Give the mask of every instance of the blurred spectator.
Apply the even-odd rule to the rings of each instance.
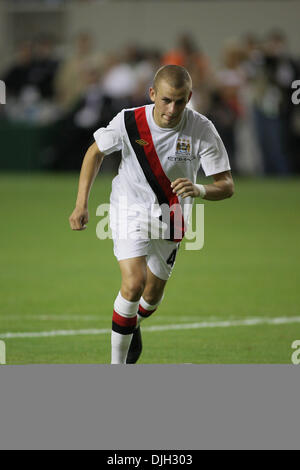
[[[202,80],[206,79],[210,72],[210,61],[201,50],[196,43],[193,37],[189,33],[184,33],[179,36],[177,40],[177,47],[164,54],[161,61],[162,65],[166,65],[171,64],[180,65],[187,68],[189,70],[197,70],[197,73]]]
[[[81,166],[83,156],[87,148],[92,142],[93,132],[100,127],[106,126],[116,113],[117,111],[113,106],[112,100],[104,94],[100,84],[101,70],[97,61],[90,60],[90,62],[86,62],[80,77],[84,87],[80,97],[75,106],[70,112],[66,114],[59,124],[57,133],[57,137],[52,147],[45,150],[43,157],[45,164],[50,168],[56,170],[78,170]]]
[[[9,69],[4,76],[4,80],[6,84],[8,94],[15,97],[19,97],[24,90],[28,85],[35,89],[38,94],[43,98],[53,98],[53,81],[58,65],[58,61],[55,57],[54,52],[54,44],[52,38],[46,35],[40,35],[33,43],[30,41],[23,41],[18,45],[16,61]]]
[[[24,41],[19,44],[17,51],[17,56],[16,61],[4,75],[4,79],[7,89],[7,103],[5,107],[5,115],[9,120],[23,121],[41,124],[46,124],[56,119],[59,115],[59,111],[53,100],[53,82],[58,64],[58,60],[54,57],[54,46],[53,41],[49,36],[43,35],[37,38],[34,44],[30,41]]]
[[[263,173],[263,159],[255,129],[253,107],[253,100],[251,82],[255,77],[258,69],[261,65],[262,61],[261,43],[258,37],[252,33],[248,33],[241,38],[241,45],[243,48],[243,59],[240,65],[244,79],[244,82],[240,90],[239,96],[243,107],[243,115],[236,123],[236,163],[237,171],[242,174],[259,175]]]
[[[28,74],[28,81],[30,85],[36,89],[42,98],[53,99],[54,95],[54,79],[59,63],[58,59],[55,57],[54,46],[54,41],[52,37],[48,35],[39,35],[34,42],[34,56]]]
[[[245,83],[245,76],[241,65],[245,57],[245,52],[239,41],[229,41],[225,46],[222,52],[222,67],[216,74],[216,88],[212,95],[212,100],[210,110],[208,114],[210,118],[214,123],[224,143],[230,157],[231,167],[234,172],[238,170],[236,150],[237,137],[236,132],[237,132],[236,125],[239,119],[244,118],[244,108],[242,98],[242,90]]]
[[[162,57],[162,65],[173,64],[183,66],[187,68],[191,65],[196,62],[200,72],[203,76],[206,72],[209,62],[206,56],[200,50],[191,34],[187,33],[182,33],[184,34],[179,35],[177,41],[177,46],[166,53]]]
[[[125,45],[124,50],[117,54],[112,54],[109,58],[106,72],[103,79],[103,87],[104,93],[112,99],[116,107],[120,110],[125,107],[136,107],[150,102],[148,91],[153,79],[154,74],[160,64],[160,54],[156,51],[147,51],[133,44]]]
[[[296,64],[287,51],[287,43],[285,35],[280,31],[272,31],[266,38],[263,44],[263,51],[262,62],[253,80],[254,108],[256,129],[264,160],[264,170],[266,174],[279,174],[283,175],[288,174],[291,170],[291,161],[289,157],[293,151],[292,144],[293,140],[292,135],[291,122],[294,110],[291,102],[290,93],[292,81],[296,79],[298,74]]]
[[[263,60],[262,45],[259,39],[254,33],[248,33],[243,36],[242,40],[242,44],[245,52],[245,58],[242,64],[243,69],[248,81],[255,78],[259,67],[262,65]]]
[[[227,92],[227,99],[231,106],[231,107],[235,109],[237,115],[240,116],[243,114],[242,104],[240,94],[241,91],[246,82],[246,76],[242,65],[246,57],[246,52],[239,40],[229,40],[222,51],[222,65],[216,76],[216,81],[219,87],[225,87]]]
[[[57,101],[64,111],[69,111],[79,98],[85,87],[82,71],[87,63],[92,60],[97,61],[101,67],[103,60],[103,55],[94,52],[92,36],[88,33],[84,32],[80,32],[75,38],[74,47],[74,51],[72,55],[64,60],[58,70],[55,81],[55,93]]]
[[[24,88],[28,85],[29,81],[29,73],[31,69],[33,61],[33,46],[31,41],[26,40],[21,42],[17,45],[16,58],[8,70],[4,74],[3,79],[6,84],[7,97],[13,97],[18,98]]]
[[[151,103],[149,95],[149,89],[153,83],[153,78],[156,72],[160,66],[161,55],[159,51],[155,50],[144,50],[140,51],[139,60],[135,63],[134,70],[136,84],[135,89],[132,94],[130,98],[129,103],[130,107],[136,107],[141,106],[145,104]]]
[[[106,70],[102,82],[104,93],[114,101],[120,110],[125,107],[128,107],[130,102],[131,96],[135,93],[138,84],[137,77],[135,73],[135,66],[139,56],[138,50],[132,46],[126,46],[123,50],[118,53],[112,54],[108,58]]]

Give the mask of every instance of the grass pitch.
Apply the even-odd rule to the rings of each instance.
[[[181,329],[166,331],[146,331],[149,326],[181,325],[253,319],[300,317],[300,296],[299,292],[300,188],[299,180],[294,179],[236,180],[236,193],[232,199],[218,202],[205,202],[205,241],[203,249],[198,251],[186,251],[183,243],[178,254],[174,271],[166,289],[165,300],[152,318],[142,324],[144,348],[140,363],[162,364],[167,363],[291,363],[292,342],[300,337],[300,323],[267,324]],[[0,177],[2,223],[1,228],[0,338],[6,342],[7,364],[110,363],[110,333],[113,302],[119,290],[120,277],[118,264],[112,253],[112,240],[99,240],[96,236],[96,226],[100,219],[96,215],[96,208],[101,203],[108,202],[112,177],[105,174],[100,175],[95,182],[90,200],[90,220],[87,231],[73,232],[69,229],[68,218],[74,206],[77,191],[78,175],[57,175],[37,174],[19,175],[7,174]],[[74,336],[59,336],[55,333],[49,337],[7,337],[7,334],[63,331],[74,331]],[[82,330],[104,330],[109,331],[96,334],[83,334]]]

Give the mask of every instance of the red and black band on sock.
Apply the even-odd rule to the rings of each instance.
[[[143,318],[148,318],[153,313],[156,311],[156,308],[152,310],[148,310],[144,309],[140,304],[139,307],[138,314]]]
[[[131,334],[132,334],[136,327],[137,323],[137,314],[133,317],[125,317],[121,315],[119,315],[114,309],[113,313],[112,324],[112,330],[120,334],[126,335]]]
[[[133,111],[125,111],[125,125],[128,136],[139,163],[150,186],[156,195],[160,205],[167,204],[170,208],[174,208],[170,212],[170,240],[177,242],[181,241],[184,235],[185,230],[185,226],[181,208],[177,195],[172,190],[170,181],[164,172],[162,167],[153,142],[151,132],[147,123],[145,107],[141,107]]]

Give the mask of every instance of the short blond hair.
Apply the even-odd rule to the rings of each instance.
[[[153,83],[153,88],[157,91],[158,86],[161,81],[164,80],[173,88],[177,89],[181,88],[186,87],[190,90],[192,89],[192,80],[190,75],[188,71],[184,67],[176,65],[164,65],[156,72]]]

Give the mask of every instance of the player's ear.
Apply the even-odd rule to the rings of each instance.
[[[156,97],[155,89],[151,87],[150,86],[149,92],[149,96],[152,102],[155,102],[155,95]]]

